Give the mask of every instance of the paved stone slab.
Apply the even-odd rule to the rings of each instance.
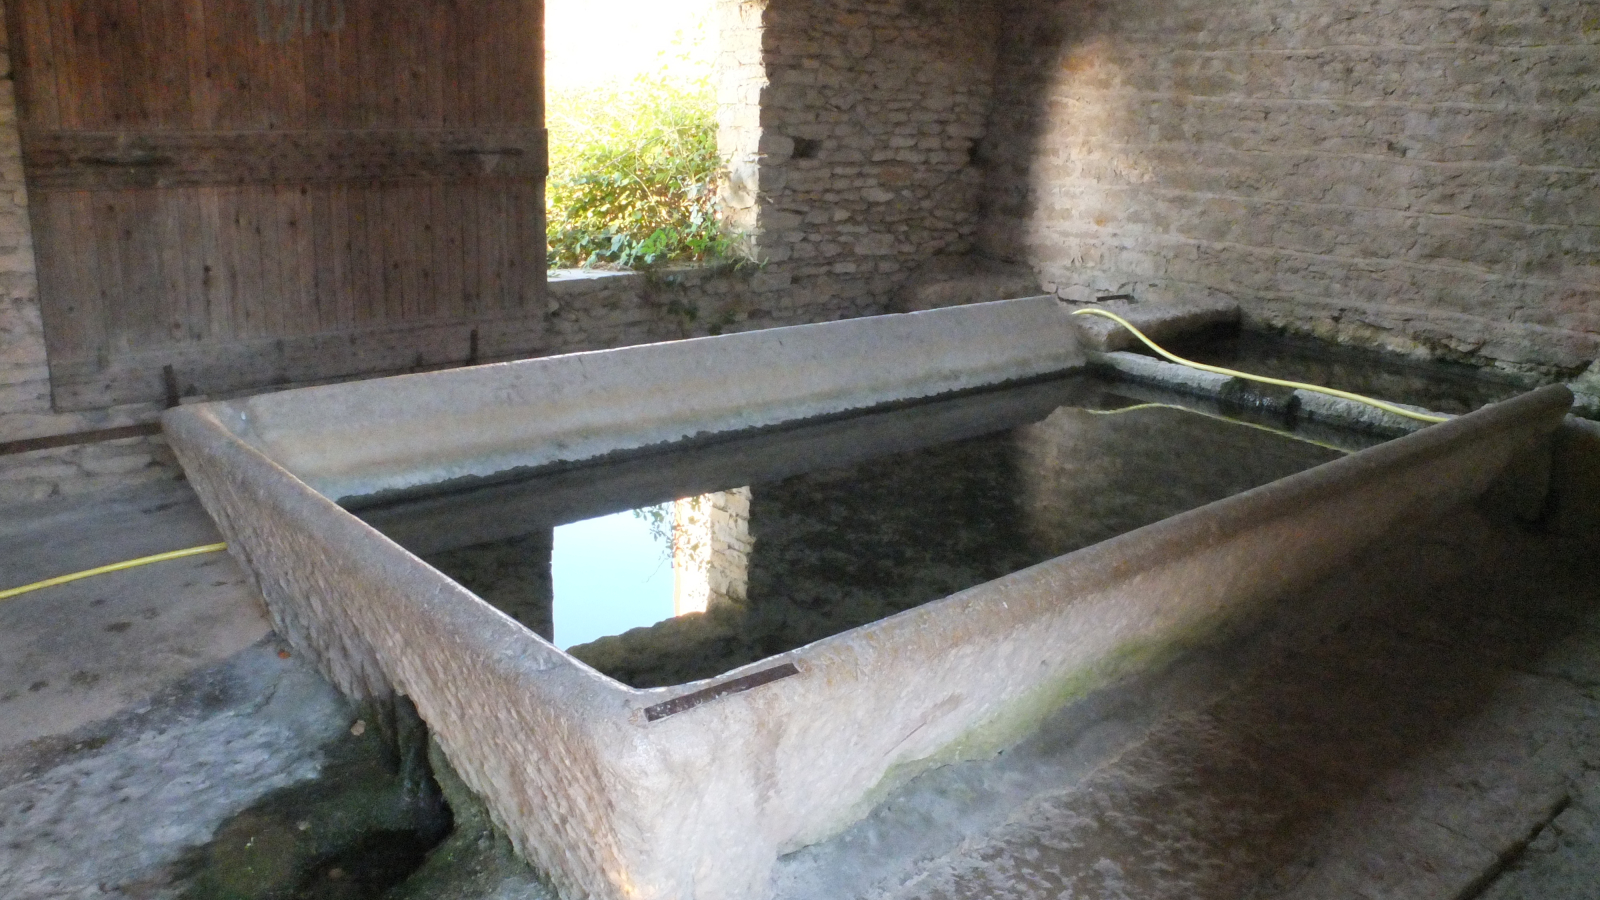
[[[230,556],[221,552],[171,561],[67,584],[0,601],[0,748],[70,731],[139,704],[168,684],[227,658],[261,640],[270,631],[261,601]],[[130,490],[108,497],[59,500],[23,509],[0,525],[0,586],[9,587],[132,558],[222,540],[186,484],[164,483]]]
[[[1503,862],[1533,836],[1544,857],[1530,856],[1526,885],[1558,883],[1568,891],[1587,857],[1577,845],[1590,819],[1573,785],[1600,761],[1600,589],[1587,574],[1588,547],[1576,542],[1534,538],[1467,517],[1404,544],[1293,602],[1359,610],[1333,631],[1286,627],[1271,638],[1275,652],[1238,690],[1160,722],[1086,779],[1062,769],[1035,783],[1035,795],[1014,808],[1006,822],[982,826],[938,857],[835,895],[902,898],[1211,897],[1314,898],[1340,896],[1455,898],[1494,880]],[[928,779],[888,802],[913,808]],[[841,842],[808,851],[813,864],[844,847]],[[826,896],[798,891],[780,896]]]

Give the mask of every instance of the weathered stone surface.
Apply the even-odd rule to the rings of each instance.
[[[1576,785],[1565,808],[1536,833],[1526,847],[1481,895],[1486,900],[1586,900],[1593,892],[1596,873],[1600,871],[1600,779],[1590,774]]]
[[[1218,327],[1237,326],[1241,314],[1237,304],[1218,299],[1156,303],[1113,301],[1096,305],[1125,319],[1158,344]],[[1107,352],[1144,347],[1138,338],[1117,322],[1100,316],[1078,315],[1073,318],[1085,347],[1094,351]]]
[[[1547,525],[1558,533],[1600,542],[1600,423],[1570,417],[1556,435],[1551,474],[1551,503],[1547,513]]]
[[[0,683],[11,687],[0,688],[0,750],[67,733],[141,703],[171,683],[262,641],[270,629],[259,596],[248,586],[245,574],[227,554],[215,553],[74,582],[0,602]],[[102,495],[16,507],[0,519],[0,588],[9,588],[88,568],[221,540],[188,486],[166,481]]]
[[[227,428],[258,441],[282,464],[330,497],[347,498],[454,479],[487,476],[519,468],[688,438],[700,432],[755,427],[1074,369],[1083,364],[1067,316],[1054,299],[1042,297],[907,314],[773,329],[478,367],[428,373],[425,380],[396,378],[314,387],[226,403]]]
[[[1229,900],[1237,898],[1393,897],[1420,900],[1589,896],[1594,884],[1592,769],[1595,762],[1597,592],[1575,564],[1586,552],[1582,543],[1515,533],[1463,510],[1431,533],[1371,555],[1364,564],[1279,607],[1304,629],[1222,697],[1180,709],[1086,777],[1067,767],[1037,769],[1061,785],[1013,808],[1005,821],[973,821],[960,844],[887,875],[867,896],[907,898],[1047,898],[1087,896]],[[908,789],[905,803],[928,803]]]
[[[1480,493],[1508,459],[1557,425],[1571,398],[1561,387],[1509,401],[731,673],[736,679],[773,663],[791,662],[799,674],[650,723],[644,709],[704,685],[635,690],[604,680],[374,532],[311,488],[315,483],[337,494],[358,479],[370,451],[397,453],[376,483],[422,483],[454,470],[487,472],[475,436],[440,414],[507,425],[519,370],[542,372],[536,399],[524,399],[522,446],[547,446],[564,432],[562,400],[580,396],[578,373],[630,370],[687,407],[654,408],[655,440],[708,427],[698,416],[721,407],[729,373],[747,380],[736,425],[760,424],[761,402],[784,408],[866,347],[850,340],[826,340],[802,367],[786,355],[809,345],[804,328],[757,337],[760,377],[719,347],[745,347],[745,335],[655,347],[408,378],[404,407],[382,399],[393,383],[343,385],[173,411],[165,420],[189,474],[238,555],[249,560],[279,632],[322,665],[332,681],[354,696],[409,695],[468,786],[483,797],[519,851],[570,895],[729,898],[760,897],[777,854],[820,840],[866,812],[883,790],[942,760],[990,754],[1017,740],[1052,709],[1122,671],[1165,656],[1270,597],[1331,571],[1354,552]],[[962,338],[936,354],[919,341],[880,342],[855,390],[880,401],[891,397],[871,372],[894,370],[892,393],[916,397],[916,371],[961,383],[964,368],[1005,379],[1026,370],[982,359],[985,349],[1006,358],[1031,346],[1043,361],[1072,343],[1066,322],[1011,322],[1008,310],[1066,315],[1051,299],[930,311],[902,317]],[[566,458],[634,445],[641,426],[633,391],[585,396],[592,432]],[[639,370],[636,365],[696,347],[706,354],[689,365]],[[898,328],[889,318],[833,325],[840,338]],[[984,338],[986,319],[1010,323],[1005,341]],[[426,403],[428,382],[453,387]],[[849,393],[831,399],[833,410],[852,407]]]
[[[902,286],[896,291],[892,308],[896,311],[911,311],[977,302],[983,302],[1036,295],[1040,293],[1037,276],[1028,267],[974,254],[936,256],[913,271]]]
[[[194,677],[200,680],[76,734],[77,741],[57,745],[53,754],[0,757],[0,872],[0,895],[17,900],[48,900],[104,894],[171,896],[186,873],[182,858],[201,849],[225,823],[267,794],[316,777],[325,763],[324,746],[345,736],[354,716],[351,706],[303,661],[281,659],[273,645],[261,645]]]
[[[1117,1],[1092,5],[1064,2],[1006,4],[994,109],[982,154],[989,161],[983,248],[1030,262],[1062,297],[1085,302],[1097,293],[1132,293],[1150,301],[1216,295],[1238,303],[1249,322],[1421,356],[1463,360],[1569,378],[1600,352],[1600,149],[1585,137],[1600,126],[1595,73],[1600,53],[1590,4],[1568,0],[1530,9],[1511,3],[1458,4],[1449,0],[1265,1],[1220,17],[1200,0]]]
[[[1600,360],[1598,360],[1581,375],[1567,386],[1575,393],[1575,409],[1587,417],[1600,419]]]
[[[719,87],[719,146],[731,173],[722,195],[731,225],[745,237],[755,258],[792,278],[793,289],[785,301],[813,320],[885,311],[907,274],[938,254],[967,254],[977,229],[982,178],[973,151],[987,124],[999,19],[990,0],[902,4],[860,0],[842,3],[819,0],[764,4],[725,0],[718,3],[723,72]],[[950,296],[895,306],[904,309],[1031,295],[1038,291],[969,287]]]

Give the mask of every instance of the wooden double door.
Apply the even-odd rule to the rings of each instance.
[[[55,405],[73,410],[464,362],[538,350],[542,336],[545,278],[542,2],[535,0],[4,0],[18,88],[19,121]]]

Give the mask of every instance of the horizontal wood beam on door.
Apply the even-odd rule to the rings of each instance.
[[[436,369],[542,354],[545,346],[543,314],[470,322],[439,322],[287,338],[170,347],[157,351],[124,354],[105,360],[52,360],[53,401],[58,410],[89,410],[127,403],[168,400],[168,392],[184,397],[231,395],[251,389]]]
[[[543,179],[547,171],[546,131],[542,128],[483,127],[446,129],[389,129],[274,131],[22,131],[23,161],[31,190],[89,191],[217,185],[339,183],[445,182],[490,179]]]

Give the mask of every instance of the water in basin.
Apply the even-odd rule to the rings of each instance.
[[[787,428],[723,437],[526,475],[516,481],[427,497],[395,499],[357,512],[469,589],[598,670],[634,687],[669,685],[711,676],[879,619],[1336,458],[1342,450],[1213,416],[1127,400],[1112,387],[1080,376]],[[440,546],[440,534],[454,534],[460,546]]]

